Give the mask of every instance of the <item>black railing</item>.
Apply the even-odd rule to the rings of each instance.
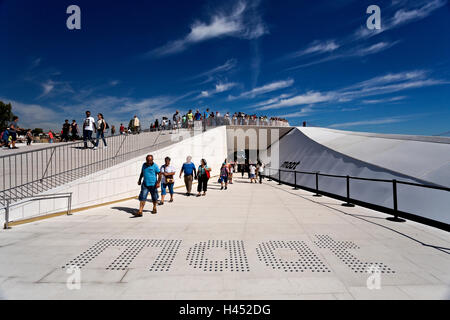
[[[348,207],[353,207],[358,205],[393,215],[387,220],[398,222],[405,222],[400,218],[405,218],[437,227],[450,232],[450,225],[443,222],[427,218],[410,212],[406,212],[399,210],[398,197],[399,199],[398,185],[405,185],[418,187],[426,189],[430,189],[450,192],[450,188],[436,185],[428,185],[405,181],[384,179],[368,178],[345,175],[328,174],[317,172],[312,172],[278,169],[267,167],[264,175],[270,181],[274,180],[281,184],[291,185],[296,189],[303,189],[315,193],[314,196],[319,197],[323,195],[340,200],[345,201],[342,205]],[[392,185],[392,208],[369,202],[352,198],[350,190],[351,180],[388,183]],[[346,195],[344,196],[321,189],[319,183],[319,177],[337,178],[346,180]],[[315,177],[315,187],[310,187],[303,185],[299,185],[297,175],[310,175]],[[294,184],[281,180],[281,173],[289,173],[294,175]],[[448,212],[450,215],[450,207]]]

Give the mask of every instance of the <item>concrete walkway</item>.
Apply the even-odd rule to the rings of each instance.
[[[450,235],[446,232],[412,222],[397,224],[385,220],[386,215],[362,208],[343,208],[338,201],[324,197],[318,199],[306,191],[295,191],[286,186],[279,186],[274,182],[252,185],[245,179],[239,179],[226,191],[220,191],[214,180],[206,197],[197,198],[176,194],[175,202],[160,207],[157,215],[146,214],[143,218],[134,218],[131,214],[138,205],[138,201],[129,201],[76,214],[33,223],[0,232],[0,297],[8,299],[432,299],[450,299],[450,249]],[[79,274],[71,265],[81,267]],[[78,274],[82,279],[77,290]]]

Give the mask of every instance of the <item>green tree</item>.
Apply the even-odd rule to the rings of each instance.
[[[5,102],[0,101],[0,129],[2,130],[6,129],[10,121],[12,121],[12,119],[14,115],[12,112],[12,108],[11,103],[7,104],[3,103]]]
[[[36,136],[43,133],[43,129],[39,128],[34,128],[36,129],[32,130],[32,134]]]

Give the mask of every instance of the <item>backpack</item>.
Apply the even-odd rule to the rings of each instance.
[[[109,129],[110,128],[108,123],[105,121],[104,120],[105,124],[105,129]]]
[[[2,133],[1,138],[3,141],[8,141],[9,135],[9,134],[8,130],[4,130]]]

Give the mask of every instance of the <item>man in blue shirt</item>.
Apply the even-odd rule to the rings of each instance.
[[[140,208],[136,216],[142,217],[145,204],[149,192],[150,192],[153,204],[152,214],[156,214],[157,210],[156,208],[158,197],[158,189],[160,185],[161,179],[160,170],[158,165],[153,162],[153,156],[149,154],[146,158],[146,163],[143,164],[140,176],[138,181],[138,185],[141,185],[141,191],[139,197],[140,204]],[[142,184],[142,179],[144,180]]]
[[[197,179],[197,172],[194,164],[191,162],[192,158],[191,156],[187,156],[186,163],[184,163],[180,172],[180,179],[182,175],[184,172],[184,179],[187,193],[185,195],[189,197],[191,195],[192,185],[194,178]]]

